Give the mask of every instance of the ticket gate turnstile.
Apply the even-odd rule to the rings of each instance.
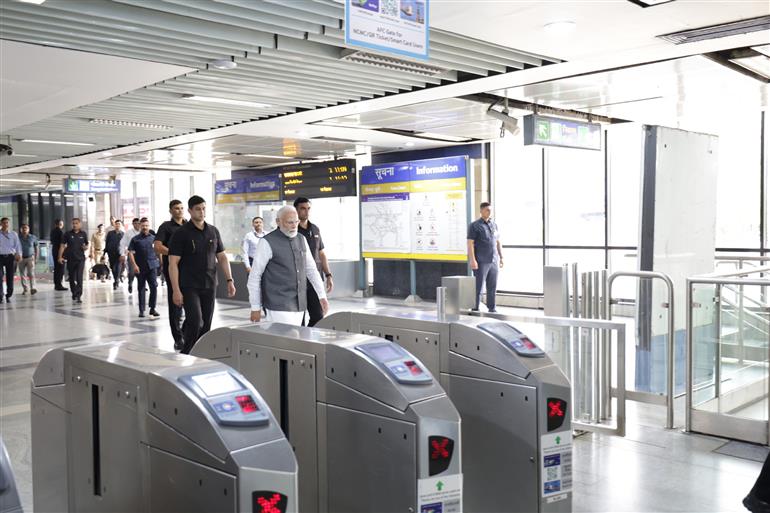
[[[278,418],[296,454],[299,466],[299,503],[301,512],[369,513],[458,513],[462,511],[462,483],[459,440],[460,422],[458,413],[440,385],[421,362],[401,347],[383,339],[314,328],[303,328],[275,323],[260,323],[214,330],[203,336],[194,346],[193,354],[227,363],[239,371],[259,389]]]
[[[0,513],[23,513],[14,474],[6,448],[5,444],[0,435]]]
[[[223,512],[274,513],[297,512],[297,466],[293,451],[260,394],[242,375],[222,363],[120,342],[50,350],[42,359],[33,376],[31,402],[32,462],[35,512]]]
[[[572,437],[569,407],[571,389],[567,378],[542,350],[525,335],[509,324],[489,319],[457,315],[440,321],[435,313],[396,310],[383,308],[356,312],[338,312],[324,319],[317,326],[386,338],[401,345],[419,358],[436,374],[462,417],[462,451],[464,478],[464,507],[467,512],[569,512],[572,507]]]

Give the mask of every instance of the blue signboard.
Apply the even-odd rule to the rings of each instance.
[[[216,202],[220,204],[230,204],[248,202],[276,202],[281,200],[281,182],[279,174],[270,174],[268,175],[256,176],[226,180],[220,180],[216,181],[215,186]]]
[[[72,193],[112,193],[120,191],[120,180],[107,180],[79,179],[68,178],[64,180],[65,192]]]
[[[412,58],[427,60],[429,56],[429,0],[345,0],[345,44]]]

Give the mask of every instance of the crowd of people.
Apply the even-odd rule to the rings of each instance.
[[[210,329],[214,311],[218,267],[227,282],[227,296],[234,297],[236,289],[221,235],[216,227],[206,222],[206,202],[201,196],[192,196],[187,202],[187,220],[183,202],[175,198],[169,205],[170,218],[153,231],[148,218],[134,218],[127,229],[122,220],[111,218],[108,228],[101,224],[89,238],[79,218],[72,219],[70,230],[64,231],[64,223],[58,218],[50,234],[53,268],[54,291],[70,291],[73,304],[82,304],[84,275],[103,283],[112,278],[112,290],[118,290],[123,282],[127,282],[128,293],[133,294],[135,280],[139,318],[158,319],[158,279],[168,285],[168,318],[175,349],[188,354],[196,341]],[[326,295],[332,291],[334,284],[319,227],[310,222],[311,200],[297,197],[293,205],[282,206],[277,215],[277,229],[266,233],[262,217],[252,218],[252,229],[243,237],[241,257],[248,275],[247,287],[253,323],[265,320],[313,326],[325,315],[329,307]],[[36,295],[35,265],[40,254],[39,238],[29,232],[29,226],[22,223],[18,234],[10,229],[8,217],[0,220],[0,279],[5,276],[5,292],[0,294],[0,300],[10,302],[13,295],[14,276],[18,269],[24,294]],[[69,287],[64,286],[65,268]]]

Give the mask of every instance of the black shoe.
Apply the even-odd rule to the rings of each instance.
[[[160,317],[160,314],[154,309],[150,309],[149,313],[149,317],[156,319]]]
[[[743,504],[747,509],[753,513],[770,513],[770,503],[762,500],[757,497],[753,490],[742,500]]]
[[[141,312],[140,310],[138,317],[142,318],[146,317],[145,316],[144,312]]]
[[[131,286],[129,286],[128,289],[128,294],[132,294],[133,291]]]
[[[75,299],[75,302],[79,304],[82,304],[82,299],[79,297]]]
[[[59,291],[65,291],[69,290],[67,288],[62,286],[58,286],[57,288],[56,286],[54,290]]]
[[[491,309],[487,311],[490,313],[498,313],[496,309]]]
[[[11,301],[11,297],[10,295],[6,295],[5,300],[8,303],[12,302]]]

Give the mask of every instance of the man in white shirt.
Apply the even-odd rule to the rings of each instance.
[[[132,227],[127,229],[125,234],[120,241],[120,263],[128,267],[128,293],[132,295],[133,289],[133,281],[135,274],[132,266],[126,264],[129,244],[134,237],[140,233],[140,222],[139,218],[134,218],[132,221]]]
[[[247,233],[244,238],[242,244],[242,257],[247,272],[250,272],[252,266],[258,243],[266,234],[263,230],[264,223],[262,217],[257,216],[252,219],[253,230]]]
[[[249,299],[251,306],[251,322],[259,322],[262,318],[262,308],[265,307],[265,321],[288,323],[298,326],[302,323],[307,305],[307,290],[308,282],[318,294],[324,315],[328,310],[329,306],[323,281],[318,271],[305,237],[298,237],[299,220],[296,209],[291,206],[284,206],[278,211],[277,220],[279,229],[269,233],[258,243],[248,282]]]

